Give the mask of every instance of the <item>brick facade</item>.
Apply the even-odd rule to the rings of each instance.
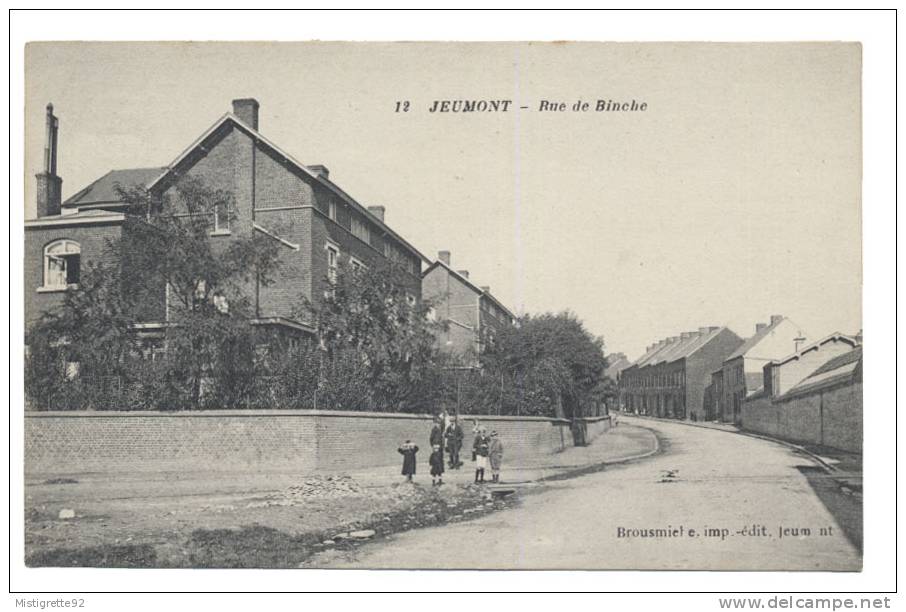
[[[489,289],[475,286],[464,273],[455,271],[446,263],[440,260],[430,266],[425,272],[422,279],[423,298],[430,301],[438,319],[447,323],[447,329],[438,333],[437,342],[440,350],[460,358],[468,365],[477,366],[483,342],[493,339],[494,335],[515,324],[515,316],[490,294]],[[443,256],[449,259],[449,253],[444,251]]]
[[[263,320],[280,320],[309,325],[311,321],[296,321],[299,309],[306,299],[316,304],[324,295],[322,284],[328,274],[326,244],[331,243],[340,250],[340,265],[353,259],[370,266],[388,257],[409,271],[407,289],[415,299],[421,299],[421,254],[327,179],[327,170],[320,166],[304,167],[257,133],[257,103],[253,100],[238,100],[233,102],[235,115],[224,116],[191,147],[164,170],[140,169],[110,173],[150,180],[143,185],[159,196],[174,195],[179,179],[198,178],[205,186],[230,192],[234,200],[233,218],[228,227],[211,234],[216,248],[226,248],[232,239],[257,233],[282,243],[280,266],[272,283],[266,287],[252,281],[246,289],[256,308],[256,318]],[[43,273],[43,245],[59,236],[83,242],[83,259],[88,262],[100,256],[100,246],[107,238],[120,238],[113,226],[86,225],[71,229],[59,225],[67,220],[67,215],[47,217],[36,222],[42,228],[26,228],[26,311],[29,322],[60,303],[60,296],[35,294]],[[108,174],[63,204],[69,209],[78,208],[88,194],[111,191]],[[122,204],[109,195],[85,208],[104,208],[107,214],[122,208]],[[358,224],[359,232],[368,231],[365,238],[353,235],[353,223]],[[44,227],[51,218],[57,225]],[[71,218],[89,214],[81,211]]]
[[[705,420],[708,413],[706,403],[705,390],[711,383],[711,373],[743,342],[736,334],[724,327],[704,327],[695,332],[686,332],[651,345],[643,356],[620,374],[621,401],[625,409],[636,413],[668,418]]]
[[[48,244],[64,239],[74,241],[80,245],[82,270],[93,264],[105,261],[109,263],[108,244],[114,244],[123,236],[123,221],[107,221],[87,224],[53,225],[32,224],[26,226],[24,246],[24,306],[26,330],[43,314],[60,306],[65,295],[65,290],[48,291],[44,290],[45,248]]]

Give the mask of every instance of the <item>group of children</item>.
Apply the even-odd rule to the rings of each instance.
[[[472,457],[476,464],[475,483],[483,483],[486,468],[490,467],[492,482],[499,483],[499,475],[503,453],[503,445],[495,430],[488,435],[485,428],[478,425],[476,420],[473,430],[475,434],[473,445]],[[442,430],[442,424],[436,420],[431,436],[432,453],[429,458],[429,463],[432,480],[432,486],[439,486],[443,484],[444,463],[444,455],[441,444],[437,436],[438,430]],[[398,447],[398,451],[403,457],[402,475],[406,477],[407,482],[411,482],[416,470],[416,454],[420,448],[408,439]],[[458,449],[456,449],[456,458],[451,457],[451,464],[458,459]],[[454,420],[453,426],[458,427]]]

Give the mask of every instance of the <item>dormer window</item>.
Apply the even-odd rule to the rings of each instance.
[[[353,217],[351,224],[351,231],[354,236],[367,243],[370,243],[370,232],[367,224],[359,218]]]
[[[63,239],[53,242],[47,245],[44,252],[44,288],[60,290],[78,286],[80,277],[80,246],[77,242]]]

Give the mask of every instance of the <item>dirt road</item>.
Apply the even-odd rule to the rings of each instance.
[[[470,521],[398,534],[353,550],[324,552],[309,561],[315,567],[391,568],[614,569],[859,570],[862,556],[810,485],[806,474],[815,468],[810,460],[779,444],[731,433],[678,424],[623,418],[624,422],[652,428],[663,442],[661,455],[572,479],[547,483],[539,492],[526,494],[519,506]]]

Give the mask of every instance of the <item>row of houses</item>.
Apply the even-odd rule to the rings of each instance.
[[[326,165],[302,163],[259,131],[259,103],[253,99],[234,99],[231,111],[219,118],[166,166],[112,170],[62,202],[62,180],[57,171],[59,121],[50,103],[46,110],[46,140],[43,171],[37,175],[36,218],[25,221],[25,306],[26,328],[44,313],[61,305],[65,292],[77,290],[84,267],[111,256],[105,247],[110,241],[131,240],[128,204],[120,197],[120,189],[143,187],[154,197],[172,196],[183,178],[196,178],[207,186],[232,193],[232,211],[213,210],[210,221],[210,238],[224,246],[237,237],[256,233],[279,244],[283,253],[277,279],[265,285],[256,280],[248,290],[255,306],[252,323],[292,337],[314,333],[312,322],[298,319],[297,307],[302,298],[317,304],[324,299],[326,285],[342,264],[369,266],[392,260],[404,273],[409,300],[431,299],[435,314],[449,323],[449,331],[437,340],[443,350],[462,356],[473,366],[486,340],[515,321],[515,315],[484,287],[473,284],[467,271],[452,269],[450,251],[440,251],[436,261],[430,259],[387,223],[385,205],[363,206],[333,181]],[[150,335],[168,324],[167,292],[159,290],[150,300],[136,326]]]
[[[744,429],[791,440],[833,447],[851,452],[861,452],[862,424],[862,332],[854,335],[836,333],[811,341],[800,326],[785,316],[773,315],[768,322],[757,324],[751,337],[744,339],[725,327],[704,327],[661,340],[649,346],[640,358],[631,363],[619,354],[614,362],[622,366],[608,373],[619,385],[619,408],[635,414],[698,421],[718,421],[732,423]]]

